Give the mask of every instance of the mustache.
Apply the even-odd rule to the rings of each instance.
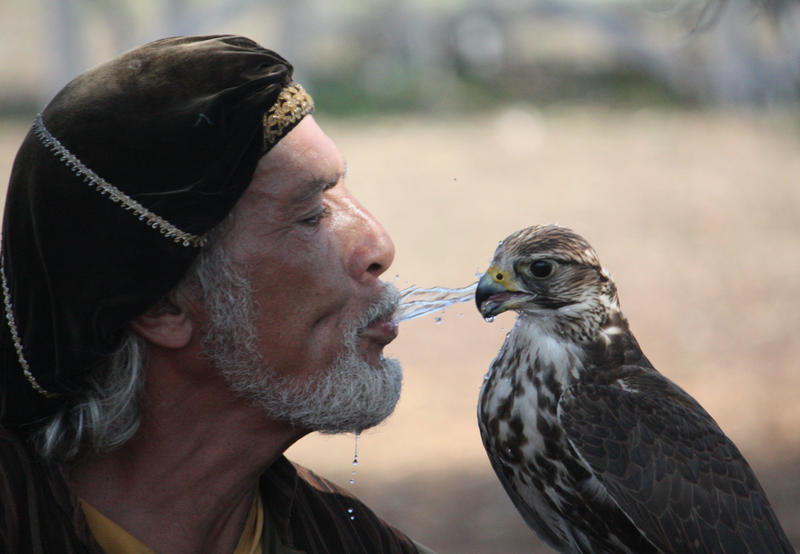
[[[399,306],[401,295],[397,288],[389,283],[382,283],[383,287],[378,297],[362,314],[357,322],[356,329],[360,331],[379,321],[391,318]]]

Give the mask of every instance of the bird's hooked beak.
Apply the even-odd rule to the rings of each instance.
[[[479,311],[484,318],[489,318],[511,309],[515,309],[525,302],[531,300],[535,295],[525,291],[521,288],[513,273],[493,265],[484,274],[479,281],[475,296],[476,304]]]

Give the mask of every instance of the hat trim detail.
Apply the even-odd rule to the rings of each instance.
[[[274,104],[263,116],[263,148],[265,152],[272,148],[286,133],[304,117],[314,111],[314,102],[312,98],[299,83],[292,81],[280,92]]]
[[[3,300],[6,318],[9,328],[19,364],[22,368],[24,376],[34,390],[38,393],[47,398],[58,398],[60,394],[50,392],[40,385],[32,373],[29,365],[24,356],[21,342],[14,317],[9,288],[7,283],[4,260],[0,256],[0,277],[2,281],[2,286]]]
[[[113,202],[120,205],[127,211],[131,212],[147,225],[159,231],[162,235],[176,243],[186,247],[203,247],[209,242],[206,234],[199,236],[184,231],[157,215],[104,179],[88,167],[76,156],[71,152],[54,136],[44,124],[41,113],[35,117],[33,132],[42,143],[46,147],[79,177],[90,187],[95,189],[102,196],[107,196]]]

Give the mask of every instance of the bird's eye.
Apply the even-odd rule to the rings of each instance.
[[[539,279],[543,279],[549,277],[553,272],[555,268],[555,264],[553,262],[546,260],[537,260],[531,264],[531,275],[535,278]]]

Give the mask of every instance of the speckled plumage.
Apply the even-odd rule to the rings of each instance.
[[[476,293],[477,306],[486,317],[512,308],[520,314],[487,375],[480,393],[478,417],[482,440],[498,477],[527,524],[544,540],[560,552],[793,552],[761,486],[744,458],[704,409],[691,396],[655,370],[641,350],[619,308],[615,285],[586,240],[567,229],[555,226],[536,226],[517,232],[502,242]]]

